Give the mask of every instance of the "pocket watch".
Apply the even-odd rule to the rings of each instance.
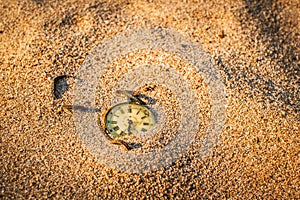
[[[145,133],[149,130],[154,127],[156,123],[156,119],[153,110],[148,107],[146,102],[145,102],[139,98],[139,94],[132,93],[128,91],[124,90],[118,90],[117,93],[127,96],[129,98],[129,102],[125,102],[115,105],[108,109],[103,118],[104,120],[104,131],[106,136],[109,140],[115,142],[112,144],[120,144],[126,147],[127,150],[132,149],[127,142],[127,146],[124,141],[117,139],[112,138],[120,138],[126,136],[135,135]]]
[[[103,117],[103,127],[101,124],[101,119],[99,116],[97,119],[97,123],[102,130],[103,133],[106,138],[111,144],[122,145],[126,150],[130,150],[134,148],[132,144],[121,140],[122,137],[144,133],[145,133],[156,125],[156,118],[154,112],[151,108],[147,106],[147,103],[140,98],[141,95],[135,92],[131,92],[124,90],[118,90],[117,93],[125,96],[129,98],[129,101],[117,104],[108,109],[105,113]],[[82,106],[64,105],[63,104],[62,109],[68,112],[71,110],[77,110],[89,112],[98,112],[101,110],[88,108]]]

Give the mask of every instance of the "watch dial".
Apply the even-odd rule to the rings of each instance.
[[[114,136],[118,137],[133,134],[144,133],[151,129],[155,124],[156,121],[153,113],[150,109],[145,106],[140,105],[132,103],[123,103],[115,106],[110,109],[107,113],[105,117],[105,123],[106,127],[110,133]]]

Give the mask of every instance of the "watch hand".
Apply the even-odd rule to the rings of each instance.
[[[132,134],[131,129],[131,125],[132,127],[133,121],[129,119],[128,120],[128,125],[129,123],[128,129],[127,129],[129,134]]]

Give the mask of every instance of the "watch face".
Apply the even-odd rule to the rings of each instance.
[[[112,135],[117,137],[134,134],[143,133],[147,132],[149,130],[154,126],[156,121],[153,113],[150,109],[145,106],[137,104],[131,103],[123,103],[115,106],[110,109],[107,113],[105,117],[105,124],[107,129]]]

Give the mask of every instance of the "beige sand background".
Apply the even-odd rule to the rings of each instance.
[[[299,2],[290,0],[270,1],[224,1],[113,1],[79,0],[56,1],[36,0],[0,0],[0,158],[0,199],[49,199],[53,198],[70,199],[222,199],[300,199],[300,191],[299,82],[299,51],[300,47],[299,22]],[[183,32],[194,38],[213,59],[222,76],[228,94],[227,120],[217,145],[209,156],[201,160],[195,158],[195,149],[168,168],[155,172],[132,175],[115,171],[99,164],[86,148],[82,146],[78,137],[70,114],[56,112],[63,102],[70,103],[72,99],[72,90],[66,93],[63,99],[53,100],[53,79],[61,74],[76,75],[78,69],[89,53],[100,41],[127,30],[133,30],[138,27],[160,27],[158,26]]]

